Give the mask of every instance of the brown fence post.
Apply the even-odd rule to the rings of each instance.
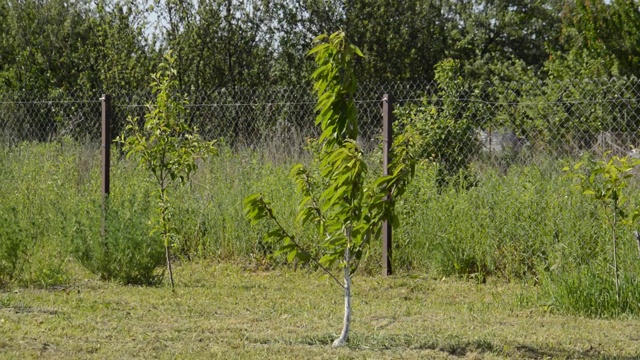
[[[393,97],[389,94],[385,94],[382,99],[383,103],[382,113],[383,121],[383,175],[389,175],[390,151],[393,140],[393,133],[392,129],[393,117]],[[392,274],[392,227],[390,221],[384,221],[382,225],[382,257],[383,275],[387,276]]]
[[[102,125],[101,156],[102,188],[103,219],[101,232],[104,237],[105,231],[107,203],[110,190],[110,158],[111,136],[110,126],[111,120],[111,99],[110,95],[104,94],[101,99],[102,109],[101,115]]]

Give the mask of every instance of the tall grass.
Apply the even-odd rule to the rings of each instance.
[[[615,304],[615,290],[608,266],[610,254],[610,230],[605,224],[601,209],[570,187],[571,180],[562,175],[562,162],[540,158],[535,165],[511,165],[507,171],[485,167],[477,173],[478,185],[467,190],[437,187],[434,168],[420,166],[406,198],[398,205],[402,227],[394,231],[394,266],[397,272],[427,273],[436,276],[464,276],[482,280],[490,276],[538,284],[547,304],[558,311],[575,312],[593,316],[614,316],[639,313],[640,285],[637,280],[640,270],[637,248],[631,234],[623,233],[620,247],[623,288],[621,304]],[[66,282],[74,275],[73,264],[81,262],[98,273],[99,259],[83,254],[82,249],[92,248],[99,254],[101,216],[100,195],[99,150],[96,145],[63,142],[47,144],[25,144],[15,147],[0,148],[0,283],[48,286]],[[223,149],[220,156],[203,163],[189,185],[172,192],[173,220],[176,227],[175,253],[185,261],[203,258],[256,265],[272,263],[270,246],[262,240],[265,229],[251,227],[242,215],[242,198],[261,189],[272,199],[288,201],[274,201],[275,210],[288,226],[293,226],[298,195],[288,175],[291,162],[281,159],[275,161],[255,151]],[[152,187],[146,174],[129,161],[117,155],[113,158],[110,215],[113,249],[120,249],[122,263],[154,267],[154,261],[144,262],[145,255],[153,260],[155,238],[149,235],[150,204]],[[375,245],[364,266],[372,272],[378,273],[379,249]],[[141,282],[130,276],[124,276],[124,282]],[[162,274],[154,271],[149,277]]]

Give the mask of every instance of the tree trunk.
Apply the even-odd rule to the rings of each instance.
[[[174,280],[173,275],[171,262],[170,255],[170,247],[166,245],[165,246],[165,253],[166,261],[170,278],[170,283],[172,291],[173,290],[175,290]]]
[[[344,289],[345,307],[343,327],[340,337],[333,342],[332,347],[338,347],[345,346],[347,343],[350,326],[351,312],[351,282],[350,269],[349,254],[349,250],[348,245],[345,251],[345,258],[346,264],[344,270]]]
[[[167,215],[167,203],[166,190],[163,185],[160,193],[161,205],[161,225],[162,227],[166,261],[170,279],[170,283],[172,291],[175,291],[174,279],[172,270],[170,250],[170,232],[168,224]]]
[[[617,259],[617,241],[616,236],[617,216],[616,216],[618,209],[618,202],[614,201],[612,232],[613,232],[613,254],[614,270],[614,274],[616,293],[616,299],[619,307],[620,305],[620,296],[619,277],[619,273]]]

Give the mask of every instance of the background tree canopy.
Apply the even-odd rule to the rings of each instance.
[[[355,71],[360,81],[434,80],[434,65],[447,58],[458,60],[466,80],[511,80],[525,74],[539,78],[570,78],[579,75],[595,77],[640,75],[640,2],[635,0],[449,0],[263,0],[249,1],[227,0],[159,0],[146,4],[130,0],[0,0],[0,92],[50,93],[62,90],[85,91],[137,91],[146,88],[148,74],[157,66],[166,50],[172,49],[177,58],[178,81],[181,88],[193,93],[221,88],[233,89],[273,85],[286,86],[307,84],[313,62],[306,54],[315,35],[343,29],[366,56],[357,63]]]

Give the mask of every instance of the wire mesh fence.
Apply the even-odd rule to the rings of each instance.
[[[66,137],[77,139],[90,140],[99,139],[101,118],[99,96],[88,96],[84,94],[57,92],[46,96],[29,94],[0,94],[0,143],[7,144],[13,144],[26,141],[47,142]]]
[[[590,205],[573,196],[567,178],[556,176],[562,168],[555,159],[577,156],[586,152],[637,156],[635,149],[640,146],[640,85],[635,78],[570,81],[466,83],[401,82],[361,84],[355,96],[360,126],[360,141],[369,153],[381,146],[383,94],[392,94],[396,111],[396,132],[413,131],[422,157],[438,162],[444,169],[489,169],[476,181],[478,191],[441,192],[433,186],[433,167],[421,168],[400,211],[403,225],[394,231],[395,267],[427,269],[429,261],[444,269],[520,277],[544,269],[564,266],[569,262],[586,265],[596,249],[605,248],[607,234]],[[0,94],[0,173],[5,181],[0,183],[0,202],[17,209],[29,209],[38,222],[46,223],[46,233],[54,222],[68,223],[71,216],[84,217],[86,203],[98,197],[102,94],[56,92],[48,95]],[[232,149],[248,149],[283,157],[299,155],[308,137],[317,136],[315,97],[309,88],[274,88],[266,89],[225,89],[190,95],[187,120],[207,139],[217,139]],[[207,251],[252,256],[263,253],[261,238],[243,217],[239,204],[242,197],[271,185],[275,197],[294,197],[295,190],[279,185],[286,176],[278,172],[287,167],[267,166],[261,162],[245,161],[246,152],[238,152],[210,162],[209,172],[203,170],[176,204],[182,208],[175,215],[184,238],[183,253]],[[144,118],[154,94],[115,92],[111,94],[112,136],[121,134],[128,117]],[[122,204],[129,204],[127,196],[146,196],[137,170],[120,161],[114,171],[114,194],[122,194]],[[69,236],[72,226],[63,226],[60,237]],[[293,207],[285,203],[281,208],[283,214]]]
[[[434,134],[449,141],[449,148],[439,148],[442,143],[434,142],[435,148],[425,152],[422,156],[447,161],[446,157],[465,156],[474,160],[483,159],[498,163],[504,158],[527,160],[542,152],[557,157],[589,151],[610,151],[627,154],[640,145],[638,133],[640,125],[640,86],[636,78],[619,78],[564,81],[468,83],[461,82],[451,85],[428,82],[361,83],[355,96],[360,126],[360,139],[366,151],[377,148],[382,128],[381,111],[383,93],[393,94],[399,129],[409,124],[420,129],[420,135],[424,137]],[[248,147],[258,150],[267,147],[293,151],[301,150],[307,137],[317,136],[318,129],[315,125],[315,96],[308,87],[280,87],[255,89],[222,89],[189,95],[187,120],[207,139],[219,139],[231,147]],[[58,91],[47,95],[13,94],[0,94],[0,141],[5,144],[34,141],[47,142],[67,137],[97,143],[100,137],[100,95]],[[152,93],[112,93],[113,105],[112,133],[116,136],[121,132],[128,117],[143,117],[153,99]]]

